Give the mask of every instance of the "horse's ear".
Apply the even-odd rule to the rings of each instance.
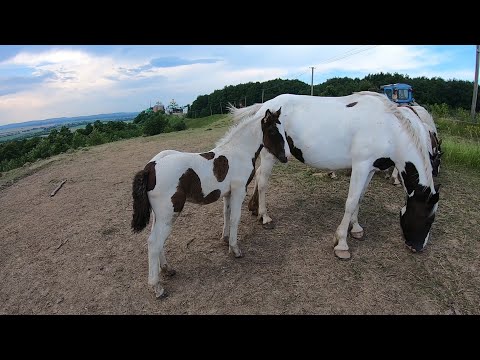
[[[268,117],[272,114],[270,110],[268,108],[265,113],[265,115],[262,121],[264,123],[266,123],[268,119]]]
[[[441,145],[442,143],[442,139],[439,139],[438,141],[438,145]]]
[[[436,184],[438,185],[434,185],[435,192],[438,193],[440,188],[441,184]]]

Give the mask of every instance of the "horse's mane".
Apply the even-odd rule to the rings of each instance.
[[[263,104],[255,104],[251,106],[243,108],[235,108],[230,102],[227,107],[230,117],[233,119],[234,125],[232,125],[223,137],[216,142],[216,147],[223,145],[232,140],[234,133],[248,125],[252,120],[257,119],[259,120],[259,117],[255,115],[257,111]]]
[[[239,108],[234,107],[230,102],[227,107],[228,110],[233,119],[234,123],[238,123],[241,120],[247,117],[252,116],[261,108],[263,104],[261,103],[257,103],[247,107]]]
[[[419,130],[412,124],[412,120],[406,117],[400,110],[398,106],[394,103],[384,94],[368,91],[355,92],[355,94],[360,95],[368,95],[376,97],[380,99],[384,103],[386,110],[394,114],[401,124],[404,129],[411,138],[415,146],[418,150],[422,156],[424,165],[424,170],[428,181],[433,183],[431,164],[429,155],[427,150],[428,148],[428,143],[425,138],[425,133],[423,133]],[[417,117],[415,114],[415,118]]]

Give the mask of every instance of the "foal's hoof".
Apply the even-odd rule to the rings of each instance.
[[[350,252],[347,250],[334,250],[335,255],[340,259],[343,260],[347,260],[351,258]]]
[[[361,239],[363,237],[364,233],[363,229],[362,231],[357,232],[353,232],[351,231],[350,233],[353,238],[357,239]]]
[[[270,222],[262,224],[262,227],[265,229],[274,229],[275,227],[275,223],[272,221],[270,221]]]

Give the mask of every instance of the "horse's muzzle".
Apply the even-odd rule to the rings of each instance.
[[[286,156],[285,155],[282,155],[278,156],[279,161],[283,163],[287,163],[288,160]]]

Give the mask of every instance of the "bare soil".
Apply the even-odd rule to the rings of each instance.
[[[147,284],[147,240],[149,227],[139,234],[132,234],[130,227],[132,212],[131,185],[133,176],[158,152],[165,149],[203,152],[211,149],[226,130],[225,126],[213,126],[208,132],[205,128],[111,143],[58,156],[3,175],[0,179],[0,314],[480,314],[480,206],[480,179],[476,173],[443,165],[437,182],[442,184],[439,207],[427,249],[422,254],[413,254],[404,246],[399,225],[399,211],[404,202],[403,190],[392,185],[380,175],[374,176],[360,209],[359,220],[365,231],[364,240],[347,239],[353,257],[348,261],[337,260],[333,252],[333,235],[343,215],[349,180],[345,172],[338,172],[336,180],[295,160],[275,166],[267,197],[269,213],[277,226],[271,230],[264,229],[247,210],[247,203],[253,191],[253,182],[244,201],[239,233],[244,258],[234,259],[221,239],[224,207],[221,200],[206,206],[187,204],[165,246],[167,261],[178,273],[163,283],[170,296],[158,301]],[[49,195],[63,179],[68,180],[53,198]]]

